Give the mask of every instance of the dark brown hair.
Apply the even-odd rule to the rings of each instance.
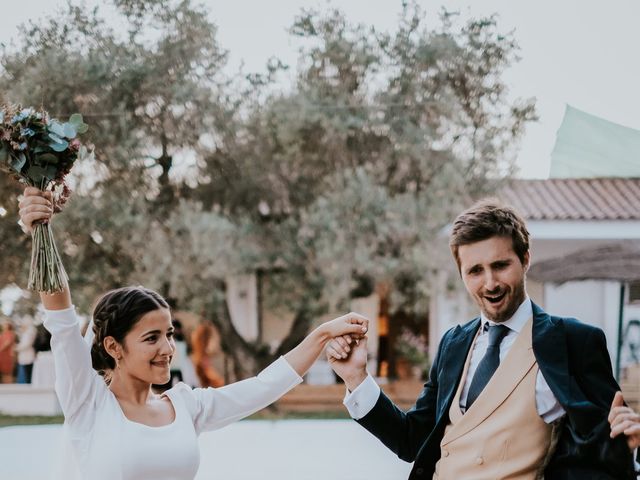
[[[169,306],[163,297],[154,291],[143,287],[125,287],[109,291],[101,297],[94,308],[93,317],[93,329],[94,337],[91,351],[92,367],[102,374],[115,368],[115,360],[107,352],[104,346],[104,339],[109,336],[113,337],[118,343],[122,343],[126,335],[144,314],[163,308],[169,309]]]
[[[454,221],[449,243],[451,251],[460,270],[460,262],[458,252],[459,247],[488,239],[495,236],[511,238],[513,249],[523,265],[525,261],[525,256],[529,249],[529,234],[524,220],[513,208],[502,204],[499,200],[491,198],[480,201],[459,215]]]

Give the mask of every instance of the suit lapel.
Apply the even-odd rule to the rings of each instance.
[[[568,401],[566,391],[569,384],[569,374],[565,334],[561,323],[553,319],[536,304],[532,304],[533,310],[533,332],[532,343],[535,356],[544,378],[558,401],[563,405],[567,405]]]
[[[478,317],[465,325],[456,327],[452,334],[444,352],[439,362],[442,366],[442,374],[438,380],[442,393],[441,400],[438,406],[437,419],[438,423],[444,415],[448,415],[448,410],[455,395],[456,389],[461,380],[462,374],[467,356],[480,325],[480,318]]]

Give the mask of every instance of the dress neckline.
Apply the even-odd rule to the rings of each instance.
[[[110,389],[107,388],[112,397],[116,404],[119,412],[122,417],[126,423],[142,427],[148,429],[159,430],[169,428],[173,426],[177,423],[178,416],[178,412],[171,396],[165,393],[161,394],[161,397],[165,397],[168,399],[174,414],[173,419],[170,423],[164,425],[154,426],[143,423],[129,419],[124,412],[117,398]]]

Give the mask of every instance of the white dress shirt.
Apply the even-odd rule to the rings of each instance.
[[[366,379],[352,392],[347,392],[344,403],[353,419],[359,419],[365,416],[374,406],[380,394],[380,388],[369,374]],[[537,412],[546,423],[551,423],[564,415],[565,411],[554,396],[540,370],[537,375],[535,392]],[[533,314],[531,300],[527,297],[510,319],[501,324],[510,328],[509,333],[504,337],[500,345],[500,361],[506,357],[518,334]],[[484,324],[488,322],[491,326],[496,323],[489,320],[482,313],[481,318],[481,330],[472,348],[470,363],[460,399],[460,405],[463,411],[465,406],[469,388],[473,375],[486,351],[488,343],[488,332],[484,332]]]

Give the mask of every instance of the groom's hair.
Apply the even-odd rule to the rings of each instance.
[[[513,249],[523,265],[525,261],[525,256],[529,249],[529,234],[524,220],[514,208],[505,205],[495,198],[482,199],[455,219],[450,236],[449,245],[460,271],[460,261],[458,251],[460,246],[467,245],[488,239],[495,236],[511,238]]]

